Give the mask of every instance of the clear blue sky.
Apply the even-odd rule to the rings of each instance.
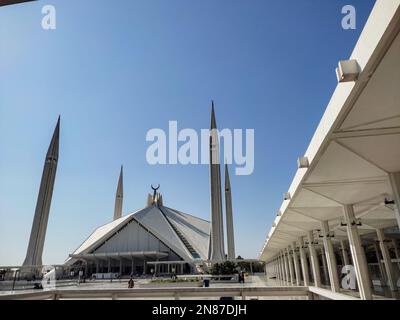
[[[0,265],[21,264],[25,256],[41,177],[44,159],[57,118],[61,114],[61,133],[60,156],[44,252],[44,263],[60,263],[98,226],[112,220],[116,187],[120,165],[124,163],[124,214],[144,207],[151,183],[160,183],[165,205],[208,219],[210,215],[208,166],[204,165],[149,166],[146,161],[146,132],[153,127],[167,129],[169,120],[177,120],[180,129],[187,127],[198,130],[209,126],[210,100],[215,99],[218,128],[255,128],[255,172],[250,176],[231,176],[237,254],[247,257],[256,257],[296,170],[296,159],[304,153],[336,85],[335,68],[339,59],[348,59],[374,4],[374,0],[351,0],[357,11],[357,29],[344,31],[341,27],[341,9],[349,1],[335,0],[256,0],[102,1],[58,1],[52,0],[0,8]],[[41,7],[46,4],[53,4],[57,11],[57,30],[45,32],[41,27]]]

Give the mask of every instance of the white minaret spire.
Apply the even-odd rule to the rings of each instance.
[[[231,190],[229,174],[228,170],[228,166],[229,165],[225,164],[225,207],[226,219],[227,241],[227,256],[228,260],[231,260],[235,259],[235,255],[234,234],[233,222],[232,201]]]
[[[211,229],[209,254],[209,258],[214,261],[220,261],[225,260],[224,240],[223,223],[222,206],[221,183],[220,162],[218,133],[216,123],[214,107],[214,102],[212,101],[211,119],[210,138],[210,166],[211,204]]]
[[[123,196],[123,166],[121,165],[120,175],[119,176],[118,185],[116,193],[115,203],[114,216],[114,220],[121,218],[122,214]]]
[[[60,117],[59,117],[46,155],[39,192],[29,242],[26,257],[23,264],[25,266],[31,266],[42,265],[42,257],[50,208],[58,160],[59,152],[59,141],[60,121]]]

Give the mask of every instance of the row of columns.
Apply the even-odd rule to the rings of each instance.
[[[300,285],[301,278],[305,286],[309,285],[310,281],[309,276],[308,263],[304,249],[307,244],[309,251],[310,263],[314,285],[321,288],[321,279],[320,268],[314,241],[313,232],[308,231],[306,244],[303,237],[299,238],[298,245],[295,242],[277,255],[271,263],[277,267],[274,268],[276,276],[287,283]],[[353,205],[343,205],[343,212],[347,233],[352,261],[357,281],[360,297],[365,300],[372,299],[372,285],[370,277],[365,253],[358,230],[354,209]],[[338,292],[340,289],[336,258],[332,244],[328,221],[321,221],[321,228],[323,243],[323,249],[324,255],[321,260],[325,269],[324,274],[328,274],[332,292]],[[377,255],[378,264],[383,281],[387,282],[391,290],[394,292],[398,290],[390,254],[386,242],[383,229],[376,229],[378,245],[375,242],[375,248]],[[394,204],[394,215],[400,230],[400,172],[395,173],[388,173],[388,178],[391,187]],[[340,248],[342,259],[344,265],[350,265],[349,259],[345,246],[344,241],[340,241]],[[397,260],[400,254],[399,254],[396,242],[394,242],[394,248]],[[297,250],[300,252],[300,259],[301,273],[298,261]],[[383,266],[380,258],[379,251],[382,253]]]
[[[269,264],[273,266],[270,272],[275,274],[277,278],[290,285],[299,285],[310,286],[310,268],[314,286],[318,287],[322,287],[320,267],[314,235],[312,231],[307,231],[307,237],[300,237],[298,241],[293,243],[278,254]],[[361,299],[372,299],[372,284],[368,268],[364,247],[363,248],[358,228],[358,223],[355,216],[353,205],[343,205],[343,211],[352,261]],[[324,273],[329,278],[325,282],[330,284],[331,292],[340,292],[340,281],[338,271],[338,266],[332,240],[333,235],[331,234],[328,221],[322,221],[321,224],[320,236],[323,240],[322,257],[321,261],[323,265]],[[384,281],[386,280],[391,291],[397,291],[397,286],[395,274],[383,229],[376,230],[378,244],[375,244],[380,271],[383,276]],[[340,251],[342,263],[345,266],[351,264],[344,240],[340,240]],[[394,240],[394,246],[397,260],[399,255],[396,242]],[[382,253],[383,266],[378,252],[378,250]],[[309,265],[305,248],[308,248],[309,258]]]

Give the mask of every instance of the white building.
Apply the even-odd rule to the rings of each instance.
[[[266,271],[270,278],[276,278],[285,285],[309,285],[328,288],[334,292],[357,294],[363,299],[372,299],[374,294],[384,294],[398,298],[400,271],[399,273],[400,176],[400,0],[381,0],[376,3],[349,60],[340,62],[337,72],[339,82],[305,154],[298,161],[299,167],[269,232],[259,258],[267,262]],[[342,282],[342,265],[353,265],[357,286],[356,290],[344,290]]]
[[[124,216],[98,228],[72,253],[65,263],[66,266],[72,266],[78,269],[84,269],[87,277],[93,274],[104,274],[115,273],[119,275],[155,274],[189,273],[197,271],[195,266],[208,258],[210,230],[210,222],[164,206],[161,201],[151,201],[148,206],[136,212]]]

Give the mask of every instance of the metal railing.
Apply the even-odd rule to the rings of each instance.
[[[122,289],[59,289],[44,291],[7,294],[0,295],[0,300],[39,300],[78,299],[110,299],[115,300],[119,299],[162,298],[171,298],[175,299],[186,298],[204,298],[239,297],[244,300],[248,297],[304,297],[309,299],[313,299],[313,294],[309,291],[307,287],[223,287],[219,288],[211,287],[206,288],[192,287],[181,288],[177,287],[171,287],[167,288],[144,288]]]
[[[334,300],[361,300],[357,297],[346,294],[333,292],[330,290],[317,287],[310,286],[309,288],[308,286],[309,293],[313,296],[310,300],[318,299],[323,298],[321,299]]]
[[[56,289],[47,291],[16,293],[0,295],[0,300],[48,300],[71,299],[108,299],[115,300],[119,299],[164,298],[180,299],[181,298],[210,298],[233,297],[238,297],[244,300],[250,297],[257,298],[262,297],[281,298],[285,299],[296,298],[304,298],[310,300],[319,299],[342,300],[358,300],[358,298],[339,293],[333,293],[329,290],[315,287],[298,287],[295,286],[291,287],[210,287],[206,288],[192,287],[144,288],[122,289]]]

